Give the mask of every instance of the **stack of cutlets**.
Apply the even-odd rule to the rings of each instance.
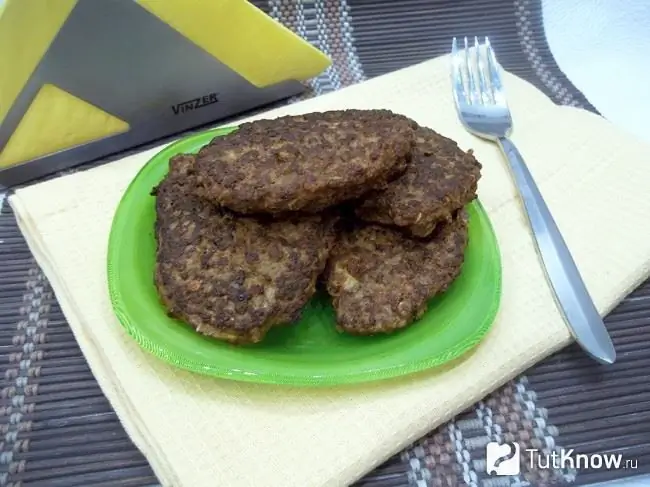
[[[168,176],[152,191],[156,196],[156,232],[157,246],[155,284],[168,313],[194,327],[200,333],[236,344],[259,343],[271,327],[293,323],[316,291],[317,280],[322,279],[336,312],[338,330],[361,336],[389,332],[409,325],[425,312],[428,300],[445,290],[460,273],[467,241],[467,216],[464,207],[475,198],[481,167],[470,152],[463,152],[454,142],[405,117],[386,110],[345,110],[285,117],[246,123],[233,133],[215,138],[195,155],[183,154],[171,158]]]

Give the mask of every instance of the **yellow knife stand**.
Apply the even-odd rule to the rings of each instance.
[[[4,0],[0,12],[0,186],[11,187],[69,168],[220,120],[301,93],[304,89],[303,81],[317,75],[329,66],[330,61],[324,54],[244,0]]]

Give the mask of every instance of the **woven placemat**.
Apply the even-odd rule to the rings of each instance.
[[[578,485],[650,471],[650,401],[649,369],[650,329],[643,330],[650,322],[650,284],[646,284],[625,300],[606,320],[620,356],[614,367],[600,368],[573,346],[553,356],[393,458],[358,482],[358,486],[372,487],[443,486]],[[6,203],[0,215],[0,360],[3,376],[0,417],[4,437],[0,446],[0,486],[150,486],[159,485],[146,460],[131,443],[90,372],[44,276],[32,258]],[[451,36],[490,36],[503,67],[537,86],[556,102],[595,110],[561,73],[552,58],[543,33],[539,0],[441,0],[352,0],[271,1],[253,2],[331,56],[335,64],[310,84],[312,97],[449,52]],[[579,453],[620,452],[637,460],[637,468],[625,470],[525,469],[518,478],[485,477],[485,445],[493,431],[503,431],[510,439],[539,448],[575,448]]]

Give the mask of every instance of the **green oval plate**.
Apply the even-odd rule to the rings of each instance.
[[[333,385],[372,381],[416,372],[446,363],[461,356],[479,343],[493,322],[501,296],[501,265],[497,242],[487,215],[477,200],[469,205],[469,242],[461,274],[446,293],[431,300],[427,312],[418,322],[403,330],[388,336],[356,337],[335,332],[335,317],[327,296],[316,295],[306,306],[301,321],[293,326],[273,328],[262,343],[249,346],[235,346],[200,335],[184,324],[168,317],[158,298],[153,279],[156,246],[154,234],[155,198],[149,194],[167,173],[169,158],[176,154],[196,152],[214,137],[227,134],[237,128],[228,128],[209,131],[183,139],[165,148],[144,166],[127,189],[114,216],[108,247],[108,286],[113,307],[119,321],[141,347],[164,361],[184,369],[217,377],[254,382],[293,385]]]

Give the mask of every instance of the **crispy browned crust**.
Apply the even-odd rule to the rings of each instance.
[[[325,274],[326,286],[336,312],[338,330],[357,335],[366,335],[391,332],[409,325],[424,313],[431,298],[447,289],[460,273],[468,240],[467,225],[467,213],[463,210],[450,222],[440,226],[430,237],[423,239],[408,237],[398,230],[378,225],[367,224],[342,233],[330,256]]]
[[[405,173],[389,184],[385,190],[373,193],[360,204],[356,211],[358,216],[366,221],[397,226],[415,236],[424,237],[430,234],[438,224],[450,220],[453,213],[475,199],[478,181],[480,178],[481,164],[476,160],[471,151],[465,152],[459,148],[455,142],[428,128],[420,127],[416,132],[416,143],[412,159]]]
[[[195,193],[200,196],[239,213],[248,214],[262,213],[279,214],[296,211],[313,213],[348,200],[358,198],[370,190],[384,188],[387,183],[404,172],[410,158],[414,142],[415,123],[405,117],[386,110],[344,110],[284,117],[242,124],[236,132],[216,138],[198,153],[196,164]]]
[[[316,215],[281,221],[237,216],[191,194],[187,186],[193,170],[194,155],[179,155],[171,159],[169,176],[155,189],[157,218],[156,225],[157,245],[155,283],[161,299],[170,315],[187,323],[203,334],[237,344],[260,342],[272,326],[293,322],[298,319],[302,308],[314,293],[316,280],[324,268],[329,250],[335,239],[332,217]]]

